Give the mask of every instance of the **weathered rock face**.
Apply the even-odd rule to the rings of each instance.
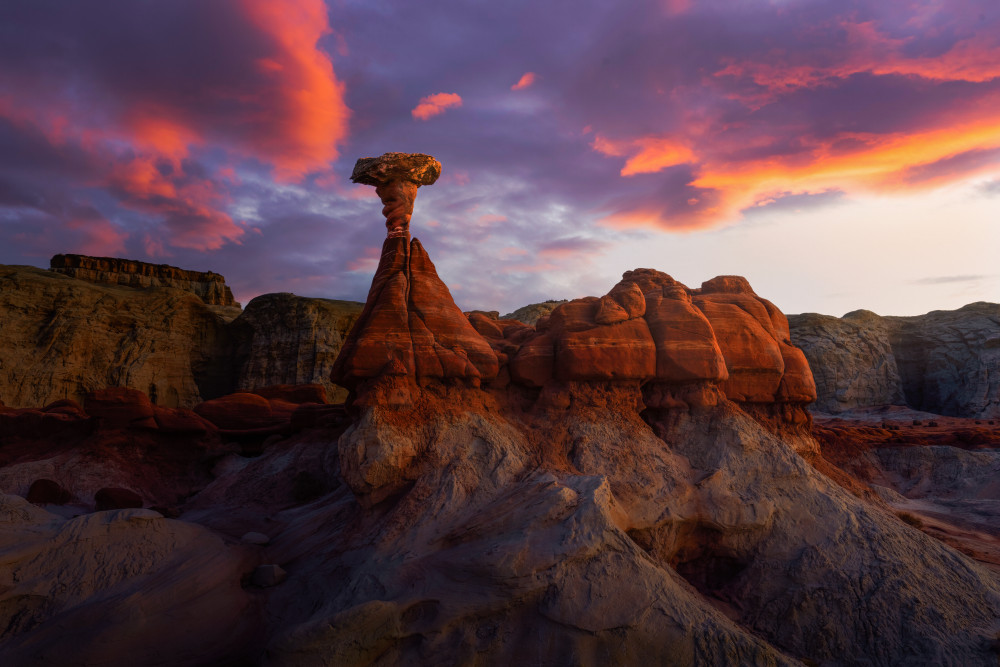
[[[8,556],[2,568],[5,584],[0,600],[0,655],[6,665],[193,664],[196,654],[203,663],[227,664],[241,656],[245,664],[254,654],[259,621],[249,594],[240,587],[240,578],[247,566],[245,555],[208,530],[195,524],[166,519],[156,512],[140,509],[100,512],[67,519],[34,506],[18,496],[0,495],[0,549]],[[94,599],[100,599],[100,612],[95,612]]]
[[[364,382],[382,377],[407,377],[418,383],[433,378],[475,383],[495,377],[498,370],[498,360],[490,345],[476,331],[454,302],[447,288],[437,275],[435,268],[418,240],[409,241],[403,236],[391,236],[384,242],[381,260],[364,308],[342,349],[333,369],[331,380],[354,391]]]
[[[855,311],[841,318],[815,314],[792,315],[788,318],[792,338],[806,355],[816,383],[817,397],[814,409],[824,412],[837,413],[859,407],[881,405],[905,405],[905,399],[897,366],[890,342],[890,324],[870,311]]]
[[[1000,417],[1000,304],[975,303],[954,311],[938,311],[915,317],[882,317],[867,311],[857,311],[839,318],[810,314],[791,316],[789,320],[794,341],[803,349],[816,376],[818,392],[817,409],[832,413],[869,406],[895,404],[944,415],[989,418]]]
[[[559,305],[567,302],[567,300],[551,300],[529,305],[519,308],[511,313],[505,315],[499,319],[512,320],[516,320],[534,326],[540,318],[549,314]]]
[[[146,393],[155,405],[189,407],[208,397],[228,393],[232,382],[230,363],[232,342],[223,319],[193,293],[167,288],[142,290],[116,285],[93,284],[37,268],[2,266],[0,276],[0,401],[11,407],[41,406],[66,397],[80,402],[88,392],[109,387],[130,387]]]
[[[50,267],[52,271],[92,283],[118,285],[140,288],[158,287],[162,286],[180,289],[196,294],[205,304],[237,308],[241,305],[236,302],[223,276],[215,273],[186,270],[163,264],[153,264],[127,259],[67,254],[58,254],[51,258]]]
[[[623,381],[644,385],[645,404],[651,408],[677,407],[691,401],[715,404],[719,388],[731,400],[744,403],[806,405],[816,396],[811,374],[802,352],[790,344],[787,320],[773,304],[755,295],[743,277],[723,276],[704,283],[700,290],[690,290],[664,273],[647,268],[626,272],[621,282],[602,298],[589,297],[561,304],[529,328],[518,322],[502,320],[491,322],[479,315],[471,318],[478,331],[489,340],[504,362],[509,360],[509,377],[513,382],[540,388],[553,381]]]
[[[301,297],[286,293],[262,295],[251,300],[241,315],[232,323],[231,328],[237,340],[235,389],[246,390],[282,384],[303,384],[318,383],[324,385],[330,402],[339,402],[346,398],[346,390],[330,381],[331,370],[348,334],[362,311],[364,305],[356,302]]]

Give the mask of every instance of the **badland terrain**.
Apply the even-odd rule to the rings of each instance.
[[[839,318],[810,314],[786,316],[738,276],[718,276],[693,289],[654,269],[629,270],[605,295],[536,305],[510,315],[460,311],[408,223],[417,186],[433,183],[435,163],[393,153],[357,168],[354,179],[374,185],[385,206],[387,237],[366,304],[269,293],[239,308],[221,276],[112,258],[56,256],[50,270],[0,266],[0,662],[5,665],[370,665],[417,664],[996,665],[1000,642],[1000,305],[983,303],[915,317],[883,317],[861,310]]]

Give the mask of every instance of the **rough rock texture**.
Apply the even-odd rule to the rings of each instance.
[[[50,259],[50,266],[52,271],[92,283],[119,285],[140,288],[158,287],[162,286],[180,289],[194,293],[208,305],[239,308],[240,304],[235,302],[231,290],[225,283],[224,277],[215,273],[186,270],[163,264],[153,264],[127,259],[69,254],[57,254]]]
[[[351,180],[356,183],[376,186],[396,180],[407,180],[423,186],[435,183],[441,172],[441,165],[436,159],[429,155],[423,154],[411,154],[395,152],[390,152],[377,157],[358,158],[352,173]]]
[[[342,401],[348,392],[330,381],[330,371],[347,334],[363,308],[361,303],[302,297],[284,293],[258,296],[232,321],[187,292],[167,287],[139,288],[96,284],[29,267],[0,266],[0,401],[12,408],[41,406],[63,398],[79,401],[89,392],[118,386],[147,394],[154,405],[186,408],[236,390],[249,391],[281,384],[322,384],[330,401]]]
[[[342,401],[348,392],[330,380],[331,368],[348,334],[361,313],[364,305],[356,302],[301,297],[285,293],[261,295],[250,301],[241,315],[230,325],[238,340],[236,352],[237,364],[236,389],[245,391],[273,385],[318,383],[323,385],[331,402]]]
[[[414,378],[418,382],[431,378],[458,380],[474,383],[495,377],[498,370],[497,358],[490,346],[475,330],[455,304],[447,288],[437,275],[435,268],[418,240],[407,241],[404,237],[390,237],[384,242],[381,259],[365,306],[334,364],[331,380],[354,391],[364,381],[385,376],[402,376]]]
[[[534,326],[539,319],[549,314],[559,305],[567,302],[567,300],[550,300],[548,301],[532,304],[519,308],[511,313],[505,315],[499,319],[512,320],[516,320]]]
[[[797,315],[789,318],[795,343],[802,348],[814,370],[818,393],[816,409],[831,413],[840,413],[854,408],[887,404],[905,405],[915,409],[944,415],[987,418],[1000,417],[1000,305],[978,302],[954,311],[937,311],[914,317],[881,317],[867,311],[856,311],[838,319],[814,314]]]
[[[800,407],[816,398],[812,377],[803,353],[790,343],[787,319],[772,303],[758,297],[743,277],[721,276],[705,283],[697,291],[689,289],[666,274],[652,269],[638,269],[624,273],[622,280],[603,298],[588,297],[561,304],[530,327],[508,319],[492,322],[480,315],[469,316],[478,332],[490,341],[502,362],[509,361],[509,379],[515,383],[540,388],[553,381],[616,381],[644,385],[644,402],[650,408],[679,407],[691,402],[713,406],[721,389],[727,398],[744,403],[795,405],[801,419],[807,419]]]
[[[81,401],[88,392],[109,387],[130,387],[146,393],[155,405],[189,407],[207,397],[225,394],[231,387],[230,351],[233,343],[222,318],[193,293],[166,287],[138,289],[116,285],[93,284],[33,267],[1,266],[0,277],[0,401],[11,407],[41,406],[65,398]]]
[[[859,407],[881,405],[906,405],[901,381],[890,341],[890,322],[869,311],[855,311],[840,318],[810,313],[788,316],[792,340],[804,351],[812,370],[817,390],[817,399],[813,409],[823,412],[836,413]]]
[[[257,636],[260,620],[249,595],[240,587],[240,578],[248,567],[247,557],[202,526],[166,519],[156,512],[140,509],[102,512],[66,519],[37,508],[18,496],[0,495],[0,662],[6,665],[156,665],[233,664],[259,653]]]
[[[828,417],[817,419],[814,431],[821,444],[823,456],[853,477],[866,485],[897,511],[902,519],[1000,572],[1000,420],[945,417],[901,408],[884,408],[876,410],[856,410],[841,417]]]

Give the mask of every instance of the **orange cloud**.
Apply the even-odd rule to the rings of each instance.
[[[621,177],[644,173],[654,173],[671,166],[692,162],[695,158],[692,150],[678,140],[655,136],[650,136],[622,142],[615,142],[598,135],[591,144],[594,150],[610,156],[622,156],[632,153],[620,171]]]
[[[186,67],[186,63],[163,63],[163,70],[150,73],[172,83],[171,74],[186,75],[183,91],[149,87],[137,91],[93,86],[95,97],[86,97],[88,87],[56,79],[44,92],[16,95],[0,88],[0,117],[44,135],[51,144],[82,149],[94,166],[89,186],[108,186],[123,207],[156,216],[163,227],[162,232],[143,237],[150,254],[164,255],[163,244],[212,251],[229,242],[238,242],[245,230],[226,213],[225,186],[238,183],[233,169],[234,159],[250,158],[273,166],[277,181],[300,181],[307,173],[325,173],[338,155],[338,144],[347,136],[349,111],[329,57],[318,48],[318,41],[330,31],[324,0],[289,0],[278,4],[264,0],[238,0],[225,6],[246,34],[240,43],[246,50],[231,53],[224,85],[216,78],[170,67]],[[204,171],[212,166],[203,163],[187,174],[184,165],[202,148],[218,149],[228,155],[214,176]],[[118,252],[122,245],[105,230],[106,252]],[[16,77],[2,82],[18,90]],[[152,57],[139,51],[137,57]],[[40,90],[26,85],[26,91]]]
[[[82,237],[73,246],[74,251],[82,254],[103,256],[125,252],[124,242],[128,236],[105,219],[74,218],[65,221],[66,228],[79,233]]]
[[[252,141],[253,149],[276,167],[276,176],[281,180],[298,180],[308,172],[324,168],[338,156],[337,144],[346,137],[350,112],[343,99],[344,89],[336,77],[329,57],[317,48],[318,39],[331,32],[324,0],[299,0],[277,3],[266,0],[242,0],[242,4],[250,19],[264,32],[271,35],[277,47],[261,69],[273,75],[269,91],[263,92],[276,102],[276,134],[255,136]]]
[[[768,90],[781,92],[801,88],[816,87],[831,79],[844,78],[861,73],[914,76],[941,81],[985,82],[1000,77],[1000,49],[987,31],[981,31],[957,44],[946,52],[929,57],[913,57],[905,54],[907,40],[894,38],[879,32],[874,22],[844,22],[840,24],[845,34],[845,42],[835,62],[819,64],[809,63],[792,63],[782,58],[779,62],[732,61],[715,73],[716,77],[746,77]]]
[[[511,90],[520,90],[525,89],[533,85],[536,79],[535,73],[531,72],[527,72],[522,75],[518,82],[511,86]]]
[[[439,93],[427,96],[421,99],[418,104],[411,112],[413,117],[420,120],[427,120],[432,117],[441,114],[447,109],[453,107],[460,107],[462,104],[462,99],[459,94],[451,93]]]
[[[776,192],[817,193],[832,190],[879,192],[887,193],[937,186],[974,175],[993,173],[1000,167],[996,155],[1000,154],[1000,118],[993,109],[1000,108],[1000,94],[967,111],[964,118],[950,119],[949,125],[908,133],[883,134],[844,132],[823,140],[814,140],[802,154],[754,159],[733,159],[731,154],[741,146],[723,147],[713,144],[714,135],[699,136],[690,150],[655,135],[616,143],[599,137],[592,145],[595,151],[611,156],[627,158],[621,176],[657,172],[682,160],[693,163],[697,175],[687,184],[691,192],[701,194],[686,198],[686,206],[676,205],[667,213],[656,203],[643,204],[612,212],[601,221],[611,227],[661,227],[691,229],[736,220],[742,211],[766,201]],[[842,148],[846,140],[851,140],[851,150]]]
[[[172,164],[168,161],[157,162],[152,156],[140,155],[128,161],[117,164],[110,173],[106,185],[119,195],[121,206],[159,217],[164,223],[170,245],[200,250],[217,250],[228,242],[239,242],[245,231],[222,210],[226,200],[211,180],[186,179],[179,162]],[[144,243],[146,248],[158,248],[158,254],[163,254],[162,240],[146,235]]]

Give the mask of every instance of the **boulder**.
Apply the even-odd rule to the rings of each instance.
[[[194,408],[194,412],[220,429],[237,430],[255,429],[274,425],[277,421],[272,413],[271,403],[265,398],[256,394],[248,393],[236,393],[201,403]]]
[[[108,429],[144,428],[154,429],[158,428],[152,403],[147,395],[140,391],[123,387],[112,387],[91,392],[87,394],[84,400],[84,409],[87,414],[96,419],[99,428]]]

